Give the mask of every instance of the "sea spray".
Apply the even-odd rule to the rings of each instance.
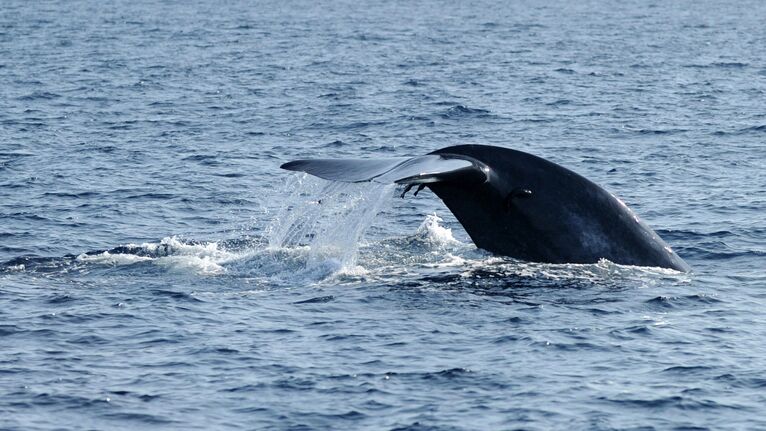
[[[384,203],[392,198],[395,184],[326,182],[301,175],[287,183],[287,188],[295,191],[288,195],[284,203],[284,208],[272,221],[266,230],[269,245],[272,249],[306,247],[307,252],[305,263],[306,269],[319,271],[324,274],[353,269],[356,263],[360,241]]]
[[[426,217],[416,231],[415,238],[437,247],[461,245],[463,244],[454,238],[453,234],[451,229],[440,224],[444,220],[435,213],[434,213],[426,216]]]

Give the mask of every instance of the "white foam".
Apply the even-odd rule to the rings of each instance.
[[[89,264],[111,266],[127,266],[142,262],[150,262],[158,266],[174,272],[189,272],[209,275],[220,274],[226,271],[222,265],[227,262],[241,258],[242,254],[222,250],[217,242],[188,243],[176,237],[176,236],[163,238],[159,243],[130,244],[125,247],[138,249],[137,253],[113,253],[106,251],[96,254],[82,254],[77,257],[77,261]]]
[[[113,254],[105,250],[103,253],[87,255],[88,254],[82,254],[76,257],[77,261],[102,265],[117,266],[130,265],[139,262],[153,260],[150,257],[134,255],[135,254],[115,253]]]
[[[663,268],[634,266],[617,264],[603,258],[594,264],[556,264],[519,261],[505,257],[495,256],[489,256],[479,259],[466,259],[464,265],[467,269],[461,274],[469,278],[475,270],[485,270],[489,269],[500,274],[513,274],[525,277],[536,278],[543,278],[551,280],[570,280],[574,279],[598,281],[608,279],[633,279],[638,280],[645,284],[653,284],[657,282],[657,275],[670,276],[683,280],[688,275],[677,271]]]
[[[459,245],[463,243],[455,239],[450,228],[446,228],[439,224],[444,220],[435,213],[427,215],[416,231],[416,235],[428,243],[435,246],[444,246]]]
[[[138,246],[150,254],[160,256],[182,255],[187,256],[193,256],[210,258],[216,260],[224,260],[228,258],[234,257],[232,253],[219,249],[219,244],[216,242],[194,243],[187,243],[177,238],[177,236],[163,238],[159,243],[145,243]],[[133,244],[129,246],[137,246]]]
[[[442,261],[423,265],[430,268],[439,268],[458,267],[467,265],[469,262],[468,260],[462,257],[451,253],[447,253]]]
[[[198,256],[167,256],[155,260],[156,264],[173,272],[194,272],[198,274],[211,275],[224,273],[226,269],[210,257]]]

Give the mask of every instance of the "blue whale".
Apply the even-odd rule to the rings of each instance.
[[[520,151],[487,145],[462,145],[444,148],[418,157],[383,159],[320,159],[291,161],[282,165],[283,169],[305,172],[330,181],[395,183],[406,186],[402,196],[417,185],[416,194],[426,186],[442,200],[462,225],[476,246],[493,253],[532,262],[559,263],[595,263],[604,258],[618,264],[667,268],[687,272],[691,269],[659,236],[619,199],[595,183],[572,171],[542,158]]]

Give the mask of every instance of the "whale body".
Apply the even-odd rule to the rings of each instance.
[[[376,159],[316,159],[291,161],[282,165],[283,169],[305,172],[330,181],[395,183],[405,185],[403,196],[416,185],[417,192],[426,187],[435,193],[447,206],[464,228],[476,246],[489,252],[531,262],[560,263],[595,263],[604,258],[618,264],[667,268],[687,272],[691,269],[659,236],[619,199],[595,183],[568,169],[542,158],[523,152],[506,148],[482,145],[462,145],[444,148],[425,155],[406,158]]]

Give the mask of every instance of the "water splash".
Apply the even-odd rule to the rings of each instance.
[[[454,238],[452,231],[450,228],[442,226],[443,219],[434,213],[426,216],[426,217],[418,228],[416,233],[416,237],[429,244],[435,246],[448,246],[461,245],[461,242]]]
[[[51,258],[22,257],[6,262],[0,266],[0,272],[73,273],[86,273],[103,269],[130,268],[131,273],[154,273],[153,267],[167,272],[244,277],[270,284],[293,281],[320,281],[337,274],[362,275],[366,269],[357,266],[357,256],[362,237],[374,220],[382,205],[392,198],[395,185],[385,185],[374,183],[350,183],[328,182],[304,175],[289,177],[283,191],[287,198],[279,203],[280,209],[265,229],[265,236],[213,241],[184,240],[175,236],[165,238],[158,242],[123,245],[109,249]]]
[[[286,188],[293,191],[284,204],[284,209],[272,221],[265,231],[270,249],[307,247],[306,269],[314,269],[324,273],[344,271],[358,272],[356,265],[360,241],[384,203],[391,200],[395,188],[394,184],[328,182],[308,177],[304,174],[293,179],[287,184]]]

